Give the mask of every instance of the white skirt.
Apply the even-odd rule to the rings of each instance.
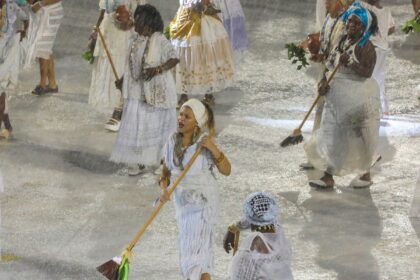
[[[125,99],[124,109],[119,132],[110,159],[115,162],[130,164],[142,164],[148,166],[158,165],[162,157],[162,150],[168,138],[177,130],[176,109],[168,109],[156,108],[136,99]]]
[[[377,146],[379,135],[380,110],[379,91],[376,82],[372,79],[363,79],[355,75],[338,73],[332,83],[331,88],[325,99],[325,104],[320,127],[305,145],[305,149],[309,162],[315,166],[319,170],[326,171],[332,175],[363,174],[369,170],[373,162]]]
[[[176,190],[174,196],[174,202],[179,233],[179,252],[181,272],[184,278],[192,280],[200,280],[203,273],[213,274],[214,265],[215,228],[218,217],[219,207],[218,202],[219,200],[217,182],[209,169],[200,173],[186,176]],[[179,174],[172,174],[171,182],[175,181]]]
[[[34,62],[36,58],[50,59],[50,58],[58,30],[61,24],[64,14],[62,3],[58,1],[58,3],[51,5],[45,6],[39,11],[35,14],[31,14],[30,23],[28,31],[28,41],[32,43],[28,51],[28,55],[26,63],[26,67],[30,65]]]
[[[177,92],[180,94],[202,95],[220,91],[232,85],[234,77],[234,63],[232,47],[227,33],[222,22],[210,16],[203,16],[201,19],[201,32],[200,36],[193,36],[187,39],[176,39],[171,41],[177,51],[180,62],[176,68],[176,80]]]

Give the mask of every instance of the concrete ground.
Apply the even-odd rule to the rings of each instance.
[[[333,192],[317,192],[307,185],[308,178],[320,176],[318,172],[303,173],[297,166],[305,160],[302,145],[283,149],[278,145],[298,123],[314,98],[315,69],[297,72],[287,59],[284,44],[298,41],[314,28],[314,1],[271,0],[257,1],[242,1],[248,20],[251,49],[238,66],[236,86],[216,95],[217,108],[218,141],[233,165],[233,175],[219,180],[223,208],[217,230],[217,243],[221,245],[224,232],[227,226],[241,217],[242,202],[250,192],[260,190],[271,191],[281,204],[283,225],[294,252],[292,268],[296,279],[420,279],[420,203],[420,186],[415,187],[420,168],[420,107],[413,90],[420,82],[420,35],[405,36],[400,30],[391,39],[392,49],[388,57],[387,91],[392,113],[381,121],[381,152],[383,159],[374,169],[374,185],[368,190],[353,190],[347,186],[353,177],[337,178],[337,186]],[[108,161],[116,135],[102,130],[108,115],[94,110],[87,104],[91,66],[80,59],[91,28],[97,17],[97,1],[65,0],[66,16],[57,41],[56,51],[60,93],[46,97],[34,97],[28,93],[36,83],[38,68],[22,73],[22,85],[11,101],[11,117],[15,130],[15,140],[0,143],[0,166],[6,187],[1,195],[1,244],[0,279],[104,279],[95,271],[96,267],[119,253],[130,241],[152,211],[152,203],[158,194],[157,177],[151,173],[135,178],[125,176],[122,167]],[[173,206],[168,204],[135,250],[135,257],[131,271],[131,279],[181,279],[178,266],[177,235]],[[391,7],[399,29],[412,15],[410,0],[387,0],[382,3]],[[227,280],[230,257],[219,246],[216,251],[216,267],[214,279]],[[166,22],[175,14],[178,1],[150,0],[161,9]],[[310,132],[310,122],[304,131]]]

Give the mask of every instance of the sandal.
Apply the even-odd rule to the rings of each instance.
[[[44,95],[48,93],[48,87],[42,87],[39,85],[38,84],[32,92],[32,94],[39,96]]]
[[[311,180],[309,181],[309,185],[312,187],[320,189],[325,189],[325,190],[333,188],[335,183],[333,179],[329,180],[326,179],[324,175],[321,179],[315,180]]]
[[[59,91],[59,89],[57,85],[56,88],[53,88],[47,87],[46,91],[47,89],[47,93],[58,93]]]

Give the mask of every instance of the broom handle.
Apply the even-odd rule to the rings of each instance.
[[[318,94],[317,97],[313,103],[309,110],[305,116],[303,120],[298,128],[298,130],[301,130],[309,117],[311,114],[313,110],[321,98],[322,96]],[[340,66],[340,64],[338,64],[334,69],[332,73],[327,80],[327,85],[329,85],[332,80],[337,72]]]
[[[97,32],[104,47],[104,49],[106,53],[108,59],[111,65],[112,70],[116,80],[119,80],[119,77],[115,67],[115,65],[112,58],[107,45],[104,37],[99,27],[96,27]]]
[[[131,252],[139,240],[153,221],[157,215],[163,207],[165,203],[160,202],[158,206],[153,212],[149,218],[133,240],[127,248],[128,252]],[[183,171],[179,176],[174,183],[172,187],[169,191],[169,195],[171,195],[190,169],[192,165],[200,154],[203,148],[200,146],[195,153],[191,159],[185,167]]]

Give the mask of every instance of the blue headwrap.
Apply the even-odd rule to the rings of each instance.
[[[15,0],[16,4],[19,6],[26,6],[27,4],[27,0]]]
[[[370,13],[367,9],[362,6],[360,2],[357,1],[353,3],[343,15],[342,17],[342,21],[346,23],[352,16],[357,16],[362,23],[364,27],[364,33],[362,38],[359,43],[359,46],[363,47],[372,35],[371,25],[372,23],[372,17]]]
[[[275,199],[269,193],[261,192],[257,192],[251,194],[246,200],[244,204],[244,212],[246,220],[250,223],[259,226],[265,226],[269,225],[276,224],[279,213],[279,209]]]

